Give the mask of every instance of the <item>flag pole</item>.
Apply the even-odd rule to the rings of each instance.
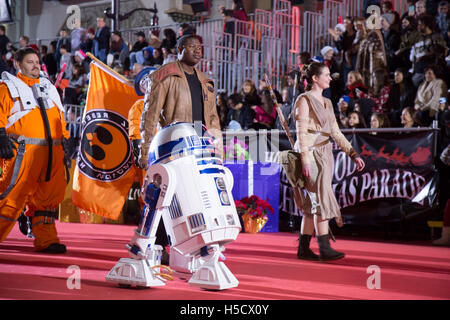
[[[132,82],[128,79],[122,75],[118,73],[100,60],[91,53],[87,51],[86,55],[94,61],[98,63],[103,67],[105,68],[114,75],[118,77],[122,80],[126,82],[128,84],[132,85]]]

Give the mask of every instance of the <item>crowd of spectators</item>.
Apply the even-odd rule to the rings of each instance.
[[[332,80],[329,88],[323,92],[333,103],[340,128],[428,127],[434,124],[445,130],[450,122],[450,112],[447,99],[450,76],[449,68],[450,64],[450,17],[448,1],[435,1],[435,6],[429,5],[434,1],[410,0],[407,12],[395,12],[390,1],[374,1],[382,7],[380,22],[381,29],[367,29],[366,17],[346,17],[329,31],[333,38],[333,44],[322,48],[319,56],[312,57],[309,52],[300,53],[300,65],[286,76],[285,85],[280,89],[281,95],[276,89],[277,101],[291,130],[295,130],[295,124],[292,113],[296,98],[306,90],[301,75],[311,61],[323,62],[329,67]],[[240,92],[226,93],[219,93],[217,106],[221,119],[222,129],[282,129],[264,81],[259,81],[258,86],[248,79],[243,84]],[[441,140],[444,147],[449,143],[449,136],[443,133]]]
[[[333,43],[322,48],[319,56],[312,57],[309,52],[300,53],[300,64],[285,76],[284,86],[274,92],[291,129],[296,130],[292,112],[296,98],[306,90],[301,75],[311,61],[322,61],[329,67],[332,80],[329,89],[324,91],[324,95],[332,100],[339,125],[343,128],[386,127],[406,127],[429,126],[436,120],[441,128],[447,125],[449,116],[447,97],[449,82],[450,13],[448,0],[409,0],[410,6],[406,12],[395,12],[391,1],[365,1],[367,5],[380,3],[382,10],[380,21],[381,29],[367,29],[366,17],[346,17],[329,31],[333,38]],[[96,28],[67,30],[63,29],[59,32],[59,37],[46,46],[36,47],[26,35],[20,36],[18,47],[32,46],[41,54],[41,58],[50,79],[55,81],[61,92],[64,104],[84,104],[87,90],[90,58],[85,54],[89,52],[118,72],[131,78],[145,66],[160,66],[176,59],[176,41],[179,36],[196,33],[195,28],[185,23],[181,24],[177,34],[173,29],[165,28],[161,33],[156,29],[147,34],[141,31],[135,33],[136,39],[135,43],[127,43],[118,31],[111,32],[103,17],[98,17]],[[282,128],[269,92],[264,81],[254,82],[247,79],[236,92],[222,92],[218,95],[217,104],[223,130]],[[17,49],[6,36],[4,26],[0,26],[0,71],[8,71],[14,74],[13,54]],[[224,33],[232,29],[234,20],[248,20],[240,1],[236,0],[233,10],[219,8],[224,20]]]
[[[352,124],[349,118],[352,112],[356,111],[368,126],[378,125],[382,122],[384,127],[405,127],[432,126],[435,119],[440,126],[445,126],[445,119],[448,115],[447,99],[449,80],[448,70],[450,65],[449,46],[449,24],[450,18],[448,1],[410,0],[408,10],[404,12],[395,12],[391,1],[381,1],[380,29],[368,29],[364,17],[347,17],[330,32],[334,38],[333,56],[332,60],[338,63],[341,76],[338,81],[342,84],[334,87],[340,90],[339,95],[332,94],[328,96],[333,102],[342,128],[351,128]],[[373,121],[373,114],[382,115],[386,121]],[[328,60],[323,55],[317,59]]]

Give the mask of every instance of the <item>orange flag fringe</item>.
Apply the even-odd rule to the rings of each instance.
[[[134,165],[130,141],[128,135],[128,112],[134,102],[140,98],[136,95],[133,85],[124,78],[99,61],[95,60],[91,64],[90,79],[85,110],[83,117],[79,152],[77,158],[74,174],[72,200],[75,206],[106,218],[118,219],[135,176],[136,172]]]

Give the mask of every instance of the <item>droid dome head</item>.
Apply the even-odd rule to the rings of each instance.
[[[153,67],[147,67],[143,69],[137,74],[137,75],[134,81],[134,85],[135,91],[138,96],[144,96],[149,85],[150,83],[151,85],[151,80],[150,75],[157,69]]]
[[[217,142],[214,138],[208,131],[205,126],[197,126],[191,123],[181,122],[175,122],[161,129],[153,138],[149,148],[149,166],[150,166],[156,163],[166,163],[182,157],[190,156],[194,156],[197,158],[216,158],[221,159],[220,153],[217,147]]]

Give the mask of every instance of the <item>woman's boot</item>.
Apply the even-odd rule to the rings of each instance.
[[[310,235],[303,235],[301,234],[299,238],[299,243],[297,255],[299,259],[306,260],[310,260],[317,261],[319,260],[319,256],[314,253],[310,248],[310,243],[312,236]]]
[[[322,261],[330,261],[340,259],[344,257],[345,255],[344,253],[336,251],[335,250],[331,248],[329,240],[329,234],[326,234],[321,236],[317,236],[317,240],[319,245],[319,259]]]

